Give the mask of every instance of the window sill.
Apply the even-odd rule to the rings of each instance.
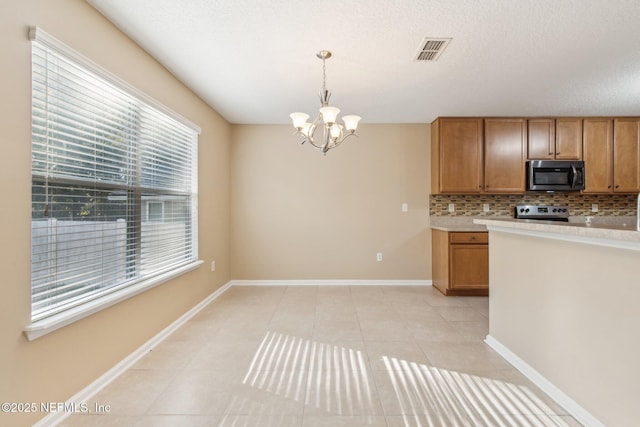
[[[54,331],[91,315],[161,284],[187,272],[194,270],[204,263],[202,260],[197,260],[166,273],[102,297],[83,305],[69,310],[49,318],[43,319],[33,323],[25,327],[24,333],[28,340],[32,341]]]

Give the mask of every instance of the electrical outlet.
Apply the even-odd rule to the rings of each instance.
[[[448,206],[448,212],[453,213],[451,212],[455,212],[455,204],[453,203],[449,203]]]
[[[591,211],[594,212],[598,212],[598,204],[592,204],[592,206]]]
[[[408,205],[407,203],[403,203],[401,207],[402,212],[404,213],[408,212]]]
[[[483,204],[483,212],[489,212],[490,210],[490,205],[488,203],[484,203],[486,204]]]
[[[379,262],[381,262],[383,258],[383,254],[381,253],[377,253],[376,256],[376,260]]]
[[[216,265],[215,266],[215,261],[211,261],[211,271],[215,271]]]

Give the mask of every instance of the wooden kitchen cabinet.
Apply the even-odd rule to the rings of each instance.
[[[482,192],[483,168],[483,120],[479,118],[438,118],[431,125],[431,158],[432,164],[431,173],[433,194],[470,194]]]
[[[445,295],[488,295],[489,288],[488,277],[488,232],[451,232],[439,230],[432,230],[432,280],[433,286]]]
[[[555,155],[555,119],[528,119],[528,158],[537,160],[550,159],[554,159]]]
[[[620,118],[614,120],[613,153],[613,191],[620,193],[635,193],[640,191],[640,118]]]
[[[435,120],[431,125],[431,194],[523,194],[526,190],[526,159],[585,160],[585,193],[597,194],[612,193],[635,193],[640,191],[640,117],[606,118],[512,118],[443,117]]]
[[[605,118],[591,118],[584,120],[583,131],[583,152],[585,164],[585,186],[584,193],[635,193],[640,191],[640,118],[621,118],[617,119]]]
[[[585,163],[585,186],[584,193],[609,193],[613,191],[613,119],[607,118],[590,118],[583,121],[583,159]]]
[[[527,120],[518,118],[489,118],[484,120],[484,172],[483,193],[524,193],[526,188],[526,171],[525,166],[527,147]]]
[[[526,146],[526,120],[515,118],[438,118],[431,125],[432,194],[524,193],[526,180],[525,172]]]
[[[582,160],[582,119],[578,118],[557,118],[555,121],[555,159],[560,160]]]
[[[528,158],[539,160],[582,160],[582,118],[557,118],[555,119],[528,119]]]

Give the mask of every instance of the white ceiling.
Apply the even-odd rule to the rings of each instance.
[[[289,124],[289,113],[300,110],[314,116],[319,106],[317,94],[321,85],[322,63],[315,55],[318,50],[331,50],[334,56],[327,61],[327,87],[333,94],[331,104],[341,108],[343,114],[361,114],[363,123],[426,123],[438,116],[468,115],[487,116],[557,116],[640,115],[640,1],[632,0],[201,0],[87,0],[230,122],[248,124]],[[418,62],[414,60],[424,37],[453,37],[451,42],[437,62]]]

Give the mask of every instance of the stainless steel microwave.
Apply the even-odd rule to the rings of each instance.
[[[543,160],[531,160],[527,162],[527,191],[579,191],[584,189],[584,161]]]

